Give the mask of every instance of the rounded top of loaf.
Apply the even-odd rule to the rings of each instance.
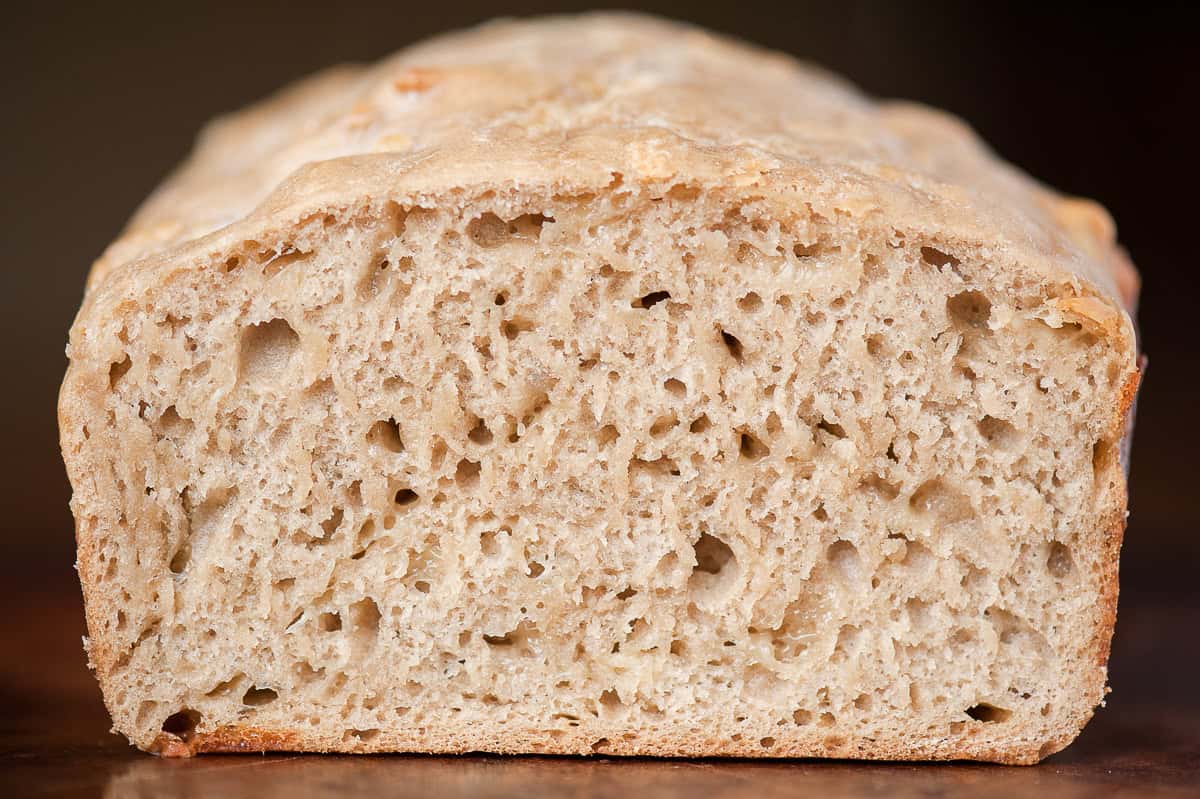
[[[621,182],[731,188],[806,209],[813,214],[881,227],[898,224],[977,244],[983,256],[1020,264],[1039,275],[1084,285],[1132,310],[1137,290],[1137,274],[1115,242],[1115,227],[1105,210],[1091,201],[1061,197],[993,156],[966,125],[953,116],[914,104],[872,101],[835,76],[789,58],[681,24],[639,15],[611,13],[498,22],[422,42],[369,67],[337,67],[310,77],[249,108],[218,119],[205,128],[189,161],[151,196],[91,270],[90,289],[121,265],[149,258],[190,260],[213,249],[212,236],[250,238],[255,227],[287,223],[320,206],[345,206],[365,193],[407,198],[413,204],[432,204],[489,191],[586,194]]]

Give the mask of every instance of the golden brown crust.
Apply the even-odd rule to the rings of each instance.
[[[1119,588],[1119,557],[1127,522],[1128,488],[1123,474],[1120,474],[1119,509],[1105,527],[1107,533],[1104,539],[1106,550],[1103,561],[1108,564],[1102,586],[1100,604],[1102,611],[1102,621],[1096,632],[1094,648],[1096,664],[1104,673],[1110,655],[1112,638],[1116,622]],[[1132,413],[1143,373],[1143,369],[1137,369],[1128,376],[1121,390],[1114,419],[1113,433],[1122,439],[1119,448],[1127,444],[1124,439],[1132,434]],[[1115,470],[1120,471],[1119,463]]]

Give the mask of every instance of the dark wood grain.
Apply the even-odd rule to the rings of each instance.
[[[41,795],[127,797],[252,797],[256,799],[355,796],[506,797],[593,796],[623,799],[808,796],[973,797],[1200,796],[1200,704],[1192,690],[1198,648],[1194,636],[1200,616],[1195,602],[1154,600],[1122,610],[1112,667],[1115,692],[1075,744],[1037,767],[1006,767],[976,764],[888,764],[852,762],[616,759],[386,756],[210,755],[187,760],[165,760],[139,753],[108,729],[108,720],[79,643],[84,629],[77,589],[69,585],[20,592],[0,624],[0,797]]]

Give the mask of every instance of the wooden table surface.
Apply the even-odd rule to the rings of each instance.
[[[83,624],[77,586],[58,584],[14,593],[0,625],[0,797],[46,796],[287,798],[369,796],[493,797],[594,796],[627,799],[806,796],[951,797],[1200,796],[1200,697],[1195,684],[1200,662],[1200,603],[1160,597],[1122,605],[1110,676],[1115,691],[1075,744],[1036,767],[1006,767],[967,763],[942,765],[804,761],[678,760],[472,756],[455,758],[412,756],[205,755],[189,760],[165,760],[139,753],[108,731],[108,720],[80,646]]]

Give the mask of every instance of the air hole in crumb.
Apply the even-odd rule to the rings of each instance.
[[[752,313],[761,309],[762,305],[762,300],[759,294],[755,292],[749,292],[737,301],[738,308],[744,312]]]
[[[190,709],[185,709],[169,716],[163,723],[161,728],[163,732],[173,735],[186,742],[191,739],[202,718],[198,711]]]
[[[493,301],[495,306],[503,306],[507,301],[507,293],[502,291],[496,294]]]
[[[707,415],[701,415],[690,424],[689,431],[694,434],[699,434],[708,430],[712,425]]]
[[[696,570],[707,574],[719,574],[722,570],[734,557],[732,549],[722,540],[707,533],[702,533],[695,546]]]
[[[1008,450],[1013,448],[1019,440],[1019,435],[1015,427],[1007,421],[990,416],[982,417],[978,424],[978,429],[982,437],[990,444],[1002,450]]]
[[[844,579],[851,581],[857,581],[861,574],[861,564],[858,551],[854,544],[845,540],[838,540],[829,546],[826,553],[827,558]]]
[[[414,583],[414,588],[418,591],[424,594],[428,594],[430,590],[430,583],[423,580],[419,580]]]
[[[920,485],[910,498],[909,505],[918,514],[932,514],[945,523],[953,523],[962,521],[973,516],[973,510],[968,498],[960,492],[936,478]]]
[[[191,546],[189,541],[184,541],[172,557],[169,564],[170,571],[174,574],[179,574],[183,572],[190,561],[191,551]]]
[[[616,598],[623,601],[632,597],[639,593],[634,589],[630,587],[627,587],[617,594],[616,593]]]
[[[817,425],[818,429],[827,433],[838,439],[843,439],[847,437],[847,433],[842,425],[830,422],[823,418],[821,422]]]
[[[678,639],[676,639],[671,642],[669,653],[674,656],[682,656],[685,652],[686,648],[685,641]]]
[[[251,325],[243,330],[240,347],[239,374],[242,378],[254,380],[266,378],[280,373],[288,364],[299,347],[299,337],[286,320],[281,317],[258,324]]]
[[[1073,560],[1070,548],[1058,541],[1051,541],[1047,558],[1047,568],[1051,575],[1060,579],[1067,577],[1073,570]]]
[[[376,602],[371,597],[366,597],[350,605],[349,610],[352,627],[359,638],[373,638],[379,628],[379,623],[382,615]]]
[[[544,225],[556,221],[553,217],[543,214],[524,214],[509,222],[510,227],[514,229],[518,235],[527,238],[539,238],[542,232]]]
[[[678,425],[678,420],[674,414],[658,417],[650,427],[649,432],[652,437],[661,437]]]
[[[927,246],[924,246],[920,248],[920,256],[924,262],[939,269],[949,266],[953,268],[960,265],[960,260],[949,254],[935,248]]]
[[[128,372],[132,365],[131,359],[127,354],[122,361],[114,363],[110,366],[109,377],[110,389],[114,389],[123,376]]]
[[[399,426],[394,417],[386,420],[381,420],[374,423],[368,432],[367,437],[368,442],[393,453],[398,453],[404,451],[404,446]]]
[[[158,423],[163,432],[169,437],[177,437],[186,433],[191,429],[192,425],[191,421],[180,416],[175,405],[170,405],[159,416]]]
[[[631,477],[641,474],[653,477],[679,476],[681,473],[675,461],[665,455],[654,460],[646,460],[635,456],[629,463],[629,473]]]
[[[900,485],[888,481],[880,475],[874,474],[860,481],[859,486],[860,490],[871,492],[886,500],[893,500],[900,494]]]
[[[812,719],[812,712],[802,709],[798,709],[793,712],[792,717],[794,723],[799,726],[803,726],[811,723]]]
[[[277,692],[270,688],[261,688],[254,686],[245,692],[242,698],[242,703],[247,706],[262,706],[275,701],[278,697]]]
[[[666,291],[653,291],[631,302],[631,306],[635,308],[648,309],[659,303],[669,299],[671,295]]]
[[[1102,438],[1097,440],[1093,446],[1093,455],[1092,459],[1094,475],[1098,481],[1104,473],[1110,469],[1115,459],[1115,455],[1116,449],[1111,442],[1106,439]]]
[[[767,736],[760,739],[759,744],[764,748],[771,748],[775,745],[776,741],[774,737]]]
[[[829,517],[824,505],[820,504],[813,512],[813,517],[819,521],[828,521]]]
[[[508,221],[503,220],[492,212],[487,212],[468,223],[466,231],[468,236],[476,245],[485,248],[494,248],[513,238],[532,240],[538,239],[545,223],[554,221],[553,218],[540,214],[525,214]]]
[[[793,254],[798,258],[809,258],[814,257],[821,252],[821,247],[819,243],[807,244],[797,242],[792,248]]]
[[[405,488],[397,491],[394,497],[394,501],[397,506],[407,506],[416,502],[419,498],[416,492],[409,488]]]
[[[977,291],[964,291],[949,298],[946,303],[947,313],[952,320],[964,326],[977,329],[986,330],[990,316],[991,303],[983,294]]]
[[[739,441],[739,454],[741,458],[752,461],[757,461],[770,454],[770,449],[756,437],[749,432],[741,431]]]
[[[619,433],[616,427],[612,424],[608,424],[601,428],[597,434],[597,442],[602,447],[608,446],[617,440]]]
[[[866,343],[867,353],[874,357],[878,357],[883,352],[884,344],[884,340],[882,336],[878,334],[867,336]]]
[[[299,251],[293,244],[284,243],[275,248],[266,248],[254,254],[254,261],[262,266],[262,274],[269,279],[294,263],[303,261],[310,257],[313,253]]]
[[[591,745],[591,750],[595,753],[600,753],[610,745],[609,738],[600,738]]]
[[[771,436],[778,436],[782,431],[782,423],[778,415],[775,411],[771,411],[768,415],[765,425],[767,433]]]
[[[1003,722],[1009,719],[1012,714],[1010,710],[1005,709],[986,703],[980,703],[967,709],[965,714],[976,721],[987,723]]]
[[[527,562],[527,576],[534,578],[539,577],[545,570],[545,566],[537,561],[532,560]]]
[[[664,383],[664,387],[667,392],[677,397],[683,397],[686,393],[686,385],[680,380],[673,378],[669,378]]]
[[[534,322],[525,318],[519,317],[515,317],[501,323],[500,330],[507,340],[514,340],[521,334],[532,330],[536,327]]]
[[[340,614],[336,612],[323,612],[318,618],[318,629],[323,632],[334,632],[342,629],[342,622]]]
[[[244,677],[242,673],[238,673],[228,679],[219,683],[204,695],[210,697],[219,697],[226,696],[234,690]]]
[[[478,445],[485,445],[491,443],[493,436],[491,432],[483,420],[479,418],[468,434],[469,440]]]
[[[738,243],[735,253],[736,260],[740,263],[744,263],[749,262],[761,254],[759,250],[748,242],[743,241]]]
[[[617,692],[611,688],[602,692],[599,699],[600,705],[607,709],[614,709],[622,707],[622,703]]]
[[[455,481],[461,486],[470,487],[478,484],[481,467],[480,463],[464,458],[457,465],[455,475]]]
[[[329,517],[320,523],[325,538],[331,536],[340,526],[344,518],[344,511],[340,508],[333,508]]]
[[[741,342],[738,338],[722,329],[720,335],[722,341],[732,357],[739,363],[743,361],[743,346]]]
[[[496,541],[498,533],[497,531],[488,531],[480,534],[480,548],[483,555],[495,555],[498,551],[498,545]]]

